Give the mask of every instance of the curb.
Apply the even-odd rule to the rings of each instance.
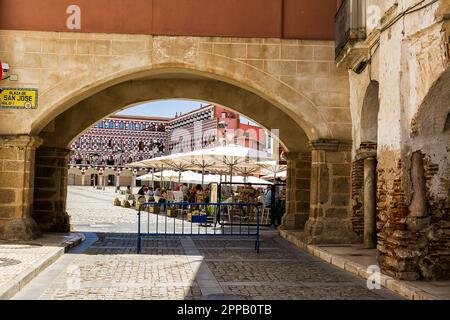
[[[290,231],[279,229],[278,231],[280,236],[300,249],[329,263],[344,270],[367,280],[371,275],[367,273],[367,266],[365,266],[349,260],[345,258],[336,256],[314,245],[310,245],[305,243],[295,236]],[[381,274],[381,286],[406,298],[412,300],[440,300],[439,298],[429,293],[404,282],[383,274]]]
[[[80,237],[74,240],[70,240],[61,244],[65,247],[55,247],[55,251],[48,254],[36,262],[29,268],[25,270],[9,281],[0,287],[0,300],[9,300],[40,273],[52,264],[66,252],[83,242],[86,238],[80,234]]]

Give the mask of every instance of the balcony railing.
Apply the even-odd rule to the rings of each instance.
[[[343,49],[348,45],[366,38],[366,0],[344,0],[335,17],[335,29],[336,39],[335,54],[336,58],[340,55]]]

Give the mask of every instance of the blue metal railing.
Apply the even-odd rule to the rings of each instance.
[[[142,238],[148,236],[250,236],[255,237],[255,251],[259,254],[260,242],[260,232],[261,208],[259,204],[255,203],[193,203],[181,202],[171,203],[167,202],[163,203],[148,202],[140,204],[138,212],[137,254],[141,252]],[[142,223],[146,223],[143,216],[146,212],[147,231],[143,233]]]

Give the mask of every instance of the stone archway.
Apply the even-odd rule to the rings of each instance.
[[[364,97],[363,104],[361,112],[361,132],[360,134],[361,144],[368,143],[377,143],[378,139],[378,126],[379,100],[379,85],[377,81],[371,81],[368,86]]]
[[[43,144],[36,150],[36,166],[34,208],[33,217],[43,231],[67,231],[69,227],[69,218],[65,211],[67,177],[66,170],[69,152],[68,147],[75,138],[99,120],[129,106],[142,102],[166,99],[191,99],[215,103],[226,106],[254,120],[267,129],[280,129],[279,139],[291,154],[303,154],[301,162],[303,167],[302,178],[302,196],[288,191],[287,202],[288,212],[287,219],[299,224],[300,220],[304,224],[309,215],[309,189],[310,179],[309,175],[311,162],[309,152],[308,138],[301,127],[289,115],[282,112],[270,102],[251,92],[230,84],[206,77],[188,75],[181,73],[168,73],[161,77],[148,77],[126,81],[113,85],[90,96],[78,102],[51,121],[38,135],[43,139]],[[289,185],[287,189],[298,189],[296,185]],[[298,206],[299,201],[303,206]]]
[[[79,53],[64,55],[68,41],[49,39],[44,37],[42,41],[61,60],[57,68],[45,68],[45,80],[39,102],[42,108],[25,119],[14,113],[8,114],[8,120],[0,119],[2,134],[15,135],[19,140],[0,141],[0,145],[12,150],[17,159],[21,147],[20,139],[24,140],[25,148],[30,150],[30,160],[21,162],[21,171],[27,173],[21,184],[13,187],[20,193],[27,189],[25,206],[20,205],[17,195],[10,206],[15,213],[0,221],[0,235],[7,233],[26,238],[33,234],[23,221],[32,221],[29,217],[31,212],[40,213],[39,223],[43,230],[67,230],[67,218],[64,214],[65,206],[66,167],[68,155],[67,147],[71,140],[96,121],[120,109],[139,102],[170,98],[196,99],[224,105],[254,120],[269,129],[282,127],[280,139],[289,151],[288,206],[288,214],[282,225],[288,228],[300,228],[310,219],[309,230],[314,230],[313,242],[328,242],[330,234],[333,242],[346,242],[349,238],[350,157],[348,143],[350,139],[351,123],[348,107],[348,75],[331,68],[333,58],[326,54],[332,47],[331,43],[301,43],[293,42],[253,45],[194,37],[145,37],[144,49],[134,53],[131,47],[106,57],[93,57]],[[329,181],[309,195],[309,178],[319,179],[319,170],[321,175],[320,179]],[[315,208],[324,208],[328,217],[315,219],[320,210],[311,210],[310,202],[315,202]],[[250,48],[244,54],[255,58],[251,62],[240,58],[242,46]],[[311,170],[314,153],[320,154],[317,165]],[[12,224],[15,220],[20,227],[11,232],[5,232]],[[41,144],[35,157],[33,148]],[[89,41],[93,46],[102,40]],[[325,176],[324,166],[330,171]],[[261,62],[263,67],[252,65]],[[321,206],[326,197],[326,207]],[[255,55],[254,49],[262,50]],[[2,188],[10,188],[6,183]],[[333,227],[327,229],[329,222]]]

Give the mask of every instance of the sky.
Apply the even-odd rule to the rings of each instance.
[[[161,101],[149,102],[132,107],[117,113],[119,115],[151,116],[156,117],[164,117],[173,118],[177,112],[180,113],[180,112],[184,114],[208,104],[209,103],[202,103],[198,101],[184,100],[163,100]],[[248,123],[253,124],[255,123],[245,117],[241,117],[241,123]]]

